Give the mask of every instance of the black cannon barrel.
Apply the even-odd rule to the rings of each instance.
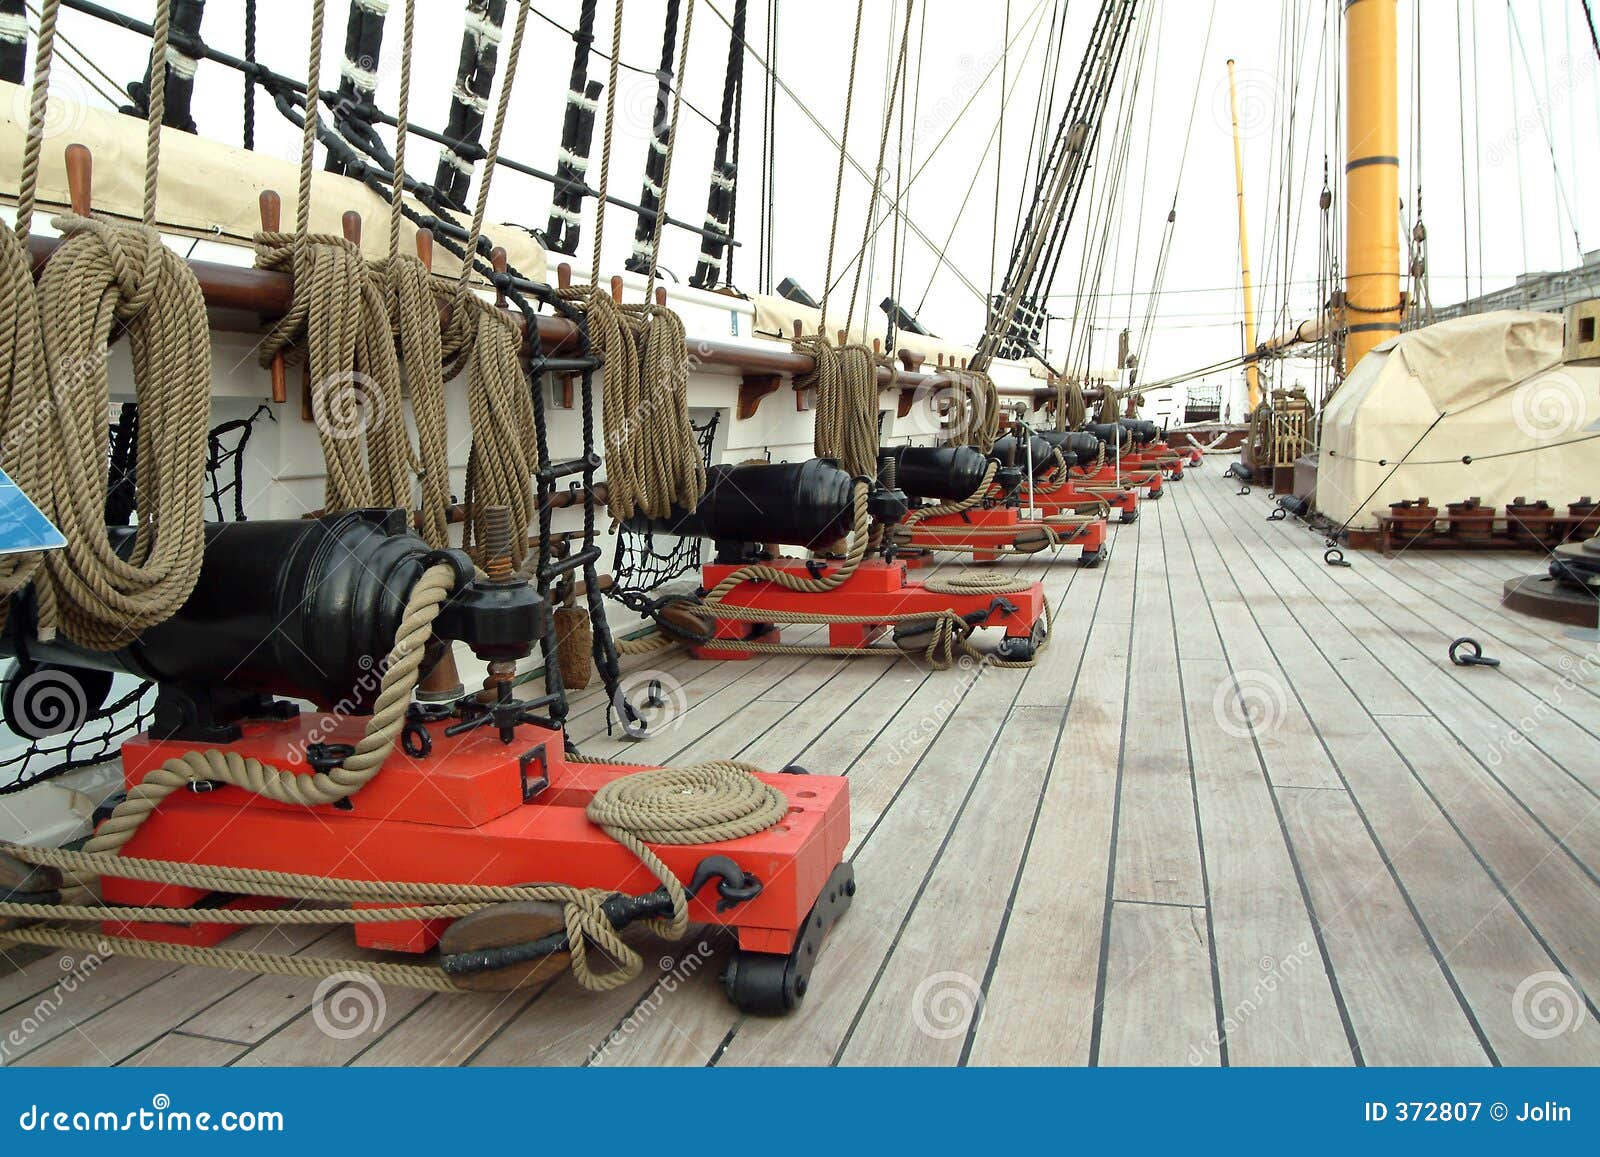
[[[1044,438],[1036,434],[1026,443],[1021,443],[1015,435],[1006,435],[996,440],[990,454],[1003,464],[1010,463],[1024,470],[1028,469],[1028,456],[1030,446],[1032,457],[1032,472],[1035,477],[1040,477],[1055,467],[1054,446]]]
[[[942,501],[960,500],[971,496],[982,484],[989,464],[986,456],[975,448],[962,446],[927,447],[919,446],[880,447],[879,458],[892,458],[895,463],[895,485],[908,495]]]
[[[1135,419],[1124,418],[1120,420],[1120,425],[1131,433],[1135,441],[1140,444],[1147,444],[1160,440],[1160,429],[1154,422]]]
[[[848,535],[853,526],[853,478],[833,459],[814,459],[796,463],[720,465],[708,469],[706,490],[693,512],[675,508],[668,518],[652,520],[640,515],[628,521],[629,529],[707,538],[727,542],[779,543],[811,549],[833,543]]]
[[[356,511],[309,520],[271,520],[208,524],[202,567],[190,598],[172,618],[150,629],[125,648],[107,652],[83,648],[60,636],[48,644],[28,639],[25,650],[29,659],[97,670],[119,671],[162,683],[289,697],[356,714],[370,711],[379,691],[382,661],[393,644],[409,590],[423,570],[431,548],[407,530],[400,511]],[[30,587],[21,614],[13,613],[0,649],[15,655],[20,623],[33,621]],[[133,530],[119,527],[110,529],[114,546],[123,546]]]
[[[1119,423],[1086,423],[1081,430],[1096,437],[1106,448],[1108,456],[1115,455],[1118,447],[1127,444],[1131,439],[1131,433],[1123,428]]]
[[[1072,448],[1072,439],[1074,435],[1069,432],[1050,430],[1040,430],[1037,436],[1051,446],[1053,450],[1062,456],[1065,466],[1069,469],[1078,463],[1078,456]]]

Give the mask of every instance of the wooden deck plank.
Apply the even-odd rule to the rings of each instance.
[[[1187,743],[1182,727],[1173,725],[1150,708],[1179,701],[1179,679],[1172,610],[1165,578],[1166,556],[1162,534],[1154,533],[1141,537],[1137,553],[1132,646],[1128,688],[1129,725],[1138,738],[1124,750],[1117,840],[1116,899],[1202,906],[1205,900]]]
[[[23,1053],[29,1066],[91,1066],[119,1064],[164,1035],[167,1030],[253,980],[255,974],[207,968],[184,968],[175,970],[143,988],[89,1014],[92,1002],[80,1011],[75,997],[61,1009],[64,1019],[53,1020],[45,1026],[47,1033],[58,1025],[63,1029],[46,1041],[41,1040]],[[303,925],[244,929],[225,943],[232,950],[293,953],[301,950],[323,930]]]
[[[1124,577],[1150,524],[1141,522],[1133,533],[1121,531],[1109,566],[1118,567],[1117,580],[1102,578],[1094,603],[1075,599],[1068,613],[1076,647],[1080,662],[1059,693],[1068,714],[1051,757],[1049,777],[1033,828],[1034,837],[1018,878],[1008,917],[985,986],[985,1005],[966,1057],[971,1064],[1080,1064],[1089,1061],[1101,979],[1102,946],[1112,870],[1112,849],[1129,633],[1118,599],[1132,603],[1132,581]]]
[[[1010,712],[972,792],[896,940],[886,963],[864,996],[860,1013],[839,1056],[840,1063],[870,1065],[921,1064],[950,1065],[960,1059],[975,1018],[981,1013],[983,979],[1021,861],[1049,762],[1038,756],[1056,744],[1066,709],[1051,707],[1020,707]]]
[[[851,910],[833,933],[813,975],[813,984],[800,1014],[783,1021],[750,1018],[741,1023],[721,1062],[732,1064],[830,1064],[845,1039],[876,974],[892,948],[894,934],[914,904],[937,847],[947,835],[993,741],[1022,677],[1020,671],[985,669],[923,747],[923,754],[910,766],[902,788],[852,858],[861,886]],[[910,700],[905,711],[914,711],[919,695]],[[923,690],[938,689],[932,679]]]
[[[235,1042],[205,1038],[175,1031],[162,1036],[121,1063],[127,1067],[224,1067],[230,1064],[244,1052],[247,1046]]]
[[[1423,777],[1380,728],[1341,725],[1335,719],[1355,703],[1353,689],[1380,667],[1377,656],[1364,650],[1352,665],[1324,653],[1322,663],[1299,664],[1295,675],[1355,798],[1423,923],[1446,972],[1458,986],[1489,1047],[1503,1063],[1582,1063],[1594,1045],[1567,1035],[1543,1042],[1525,1033],[1515,1021],[1513,997],[1521,981],[1557,967],[1537,929],[1503,887],[1449,812],[1455,800],[1442,800],[1426,788]],[[1294,608],[1303,632],[1320,650],[1329,636],[1312,630],[1303,610],[1326,590],[1339,590],[1315,550],[1284,549],[1266,539],[1266,531],[1248,521],[1235,524],[1239,549]],[[1337,616],[1337,631],[1346,632],[1349,616]],[[1431,753],[1421,752],[1423,766],[1433,763]],[[1342,689],[1346,710],[1339,711]]]
[[[1208,879],[1213,942],[1220,993],[1226,1064],[1346,1064],[1353,1056],[1332,980],[1321,957],[1312,920],[1275,805],[1271,785],[1248,728],[1227,715],[1229,699],[1240,695],[1240,681],[1231,666],[1195,557],[1198,533],[1191,517],[1170,494],[1162,519],[1174,520],[1167,539],[1167,574],[1175,607],[1206,607],[1208,611],[1180,617],[1179,654],[1184,714],[1190,739]],[[1193,658],[1185,651],[1185,639],[1204,634],[1204,626],[1215,638],[1202,652],[1218,658]],[[1262,997],[1270,983],[1270,1000]]]
[[[1118,901],[1112,922],[1100,1062],[1109,1065],[1215,1065],[1220,1062],[1205,910],[1195,907]]]
[[[1388,866],[1352,796],[1341,764],[1336,765],[1341,791],[1279,788],[1280,807],[1328,956],[1333,966],[1364,1061],[1380,1064],[1457,1064],[1482,1062],[1486,1056],[1409,900]],[[1317,679],[1327,665],[1280,596],[1263,577],[1254,555],[1236,549],[1232,556],[1248,559],[1225,572],[1239,595],[1244,615],[1218,620],[1231,650],[1233,638],[1254,634],[1273,654],[1272,678],[1279,681],[1285,700],[1304,712],[1312,734],[1304,742],[1325,753],[1334,768],[1333,750],[1321,725],[1344,736],[1358,737],[1346,761],[1365,761],[1369,749],[1381,743],[1366,708]],[[1239,507],[1213,503],[1214,489],[1189,491],[1185,501],[1209,536],[1200,550],[1220,559]],[[1263,746],[1270,771],[1275,752]]]

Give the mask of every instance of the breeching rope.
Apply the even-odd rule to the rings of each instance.
[[[294,291],[288,311],[263,338],[260,355],[263,366],[279,355],[305,358],[309,370],[312,409],[327,467],[325,507],[331,512],[374,506],[411,508],[413,454],[404,419],[399,366],[386,302],[357,245],[342,237],[309,233],[314,147],[317,137],[319,79],[326,0],[313,0],[306,102],[302,136],[295,231],[256,233],[257,266],[291,273]]]
[[[707,650],[726,650],[764,654],[851,657],[892,654],[891,648],[788,644],[712,637],[712,624],[705,622],[697,637],[684,628],[684,620],[709,619],[769,624],[826,625],[867,623],[894,627],[912,643],[900,649],[919,654],[933,669],[947,669],[962,655],[1003,667],[1031,667],[1036,660],[1006,661],[984,655],[968,641],[975,628],[951,610],[922,611],[871,617],[781,610],[733,604],[723,601],[733,590],[746,583],[769,584],[787,591],[818,594],[837,589],[853,576],[867,555],[873,536],[868,504],[869,482],[858,479],[853,492],[853,528],[837,570],[815,577],[798,575],[760,561],[736,569],[700,599],[663,599],[651,611],[661,634],[636,642],[629,650],[635,652],[659,649],[673,639]],[[1032,584],[994,571],[968,571],[950,578],[930,577],[923,585],[933,593],[1003,595],[1027,591]]]
[[[142,225],[128,225],[66,212],[53,221],[64,239],[42,273],[38,289],[38,332],[16,312],[33,309],[22,248],[34,208],[57,3],[44,4],[15,250],[5,256],[12,275],[6,327],[13,381],[6,411],[6,461],[68,541],[35,572],[40,636],[49,639],[58,627],[81,646],[112,650],[170,616],[187,598],[199,573],[203,540],[203,490],[210,391],[210,345],[202,292],[188,264],[164,246],[155,227],[157,178],[171,3],[158,5],[154,28]],[[113,550],[106,534],[105,415],[109,406],[108,347],[116,327],[128,335],[140,412],[138,452],[141,464],[136,537],[126,559]],[[8,575],[8,585],[32,569],[26,561]]]

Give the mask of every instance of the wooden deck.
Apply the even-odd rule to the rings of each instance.
[[[802,1010],[785,1020],[740,1017],[716,985],[725,943],[696,933],[676,947],[646,942],[646,976],[610,994],[586,994],[566,977],[540,992],[458,998],[388,990],[378,1023],[356,1034],[324,1031],[311,1006],[315,983],[110,959],[62,995],[76,962],[17,956],[0,976],[0,1044],[10,1061],[35,1065],[1010,1064],[1600,1064],[1600,641],[1498,610],[1502,579],[1537,568],[1532,554],[1355,555],[1349,570],[1324,566],[1321,539],[1294,523],[1266,523],[1266,496],[1238,497],[1213,459],[1116,532],[1113,558],[1098,570],[1038,562],[1056,609],[1054,640],[1035,669],[923,672],[908,661],[771,659],[743,664],[658,660],[652,673],[685,707],[660,736],[635,746],[605,739],[603,700],[591,691],[577,702],[572,732],[587,751],[665,763],[731,756],[773,768],[792,763],[851,778],[857,902],[829,943]],[[317,955],[356,955],[347,931],[239,937]],[[1445,648],[1458,635],[1475,635],[1502,668],[1452,668]]]

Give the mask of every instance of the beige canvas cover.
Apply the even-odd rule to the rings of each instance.
[[[157,212],[162,230],[247,246],[259,225],[258,195],[270,188],[282,196],[284,228],[292,228],[296,217],[298,162],[212,141],[173,129],[162,130]],[[146,132],[143,120],[51,97],[41,164],[38,199],[44,216],[69,206],[63,151],[72,142],[88,146],[93,156],[93,209],[106,215],[138,221],[142,214]],[[362,252],[373,261],[388,256],[389,201],[358,181],[320,170],[313,176],[311,232],[339,235],[344,212],[354,209],[364,217]],[[0,200],[15,203],[23,157],[28,101],[28,91],[0,81]],[[493,243],[506,249],[510,266],[531,279],[544,281],[547,270],[545,252],[526,231],[495,225],[484,230]],[[443,276],[455,276],[460,262],[441,246],[435,249],[434,269]],[[414,253],[415,227],[405,222],[402,245]]]
[[[1563,320],[1559,314],[1499,311],[1450,320],[1397,337],[1365,356],[1324,409],[1316,498],[1319,511],[1354,528],[1370,528],[1393,501],[1426,496],[1437,506],[1475,496],[1501,510],[1516,497],[1543,498],[1559,508],[1584,495],[1600,494],[1600,369],[1562,364]]]
[[[753,332],[755,336],[788,342],[792,340],[794,321],[800,321],[804,335],[816,333],[820,319],[818,310],[777,296],[757,294],[750,297],[755,312]],[[902,331],[896,333],[896,347],[922,354],[929,365],[936,364],[941,356],[948,363],[970,358],[974,352],[971,347],[934,337]],[[865,336],[866,341],[885,340],[886,327],[879,314],[875,313]],[[859,324],[852,327],[849,335],[851,340],[862,341],[862,331]],[[837,303],[839,314],[848,305],[848,301]]]

